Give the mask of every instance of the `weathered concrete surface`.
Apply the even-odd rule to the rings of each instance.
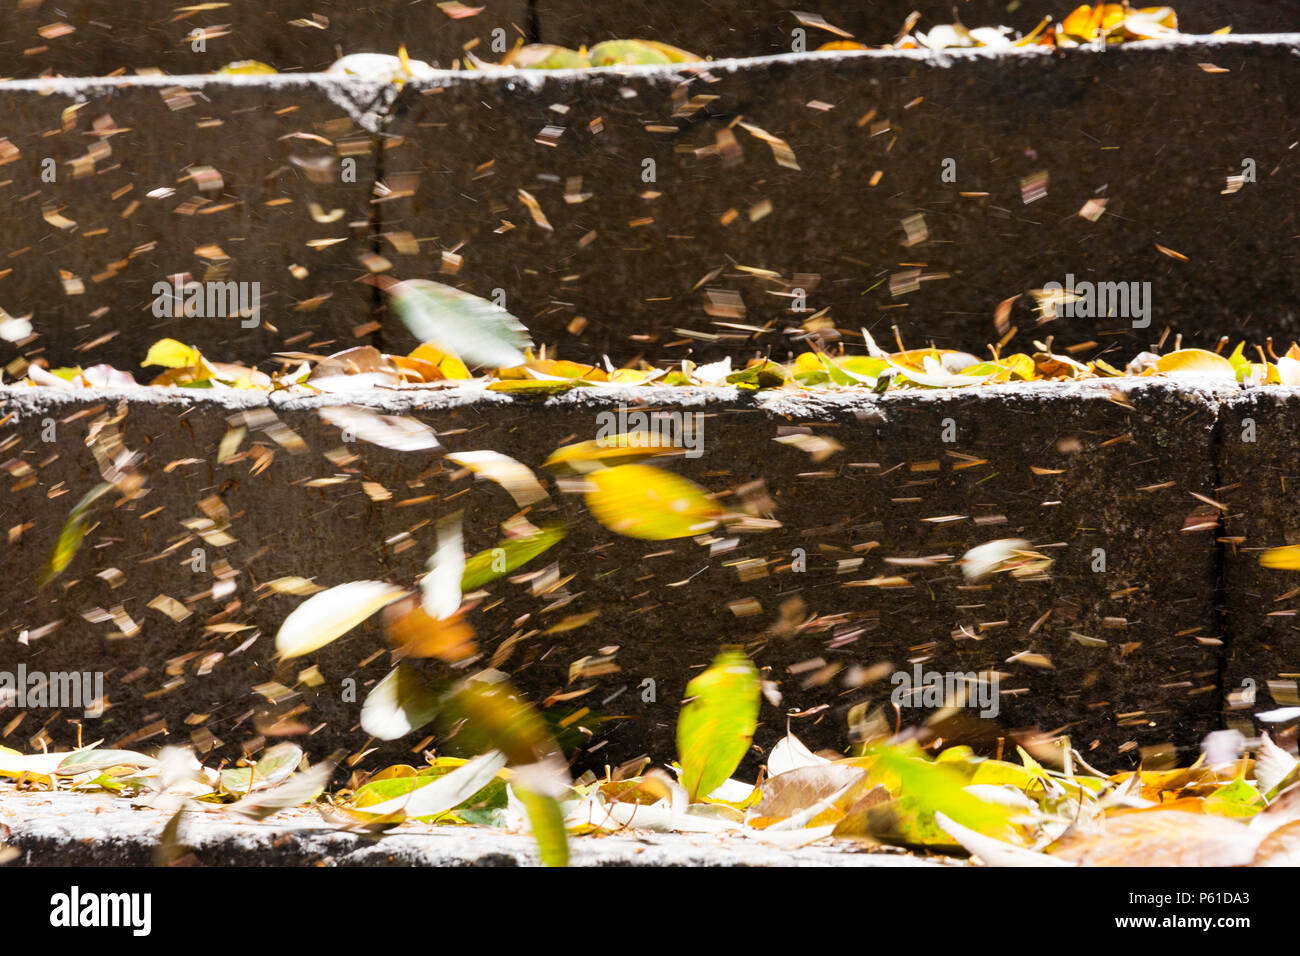
[[[47,0],[25,0],[11,4],[0,46],[0,75],[23,78],[52,74],[87,76],[156,68],[173,75],[211,72],[234,60],[259,59],[283,72],[323,70],[342,53],[374,52],[393,53],[402,42],[414,56],[449,67],[470,43],[474,53],[492,60],[493,30],[501,29],[509,46],[518,38],[576,46],[609,38],[638,37],[668,41],[709,57],[765,55],[792,51],[796,21],[787,5],[768,0],[702,4],[691,0],[580,3],[570,0],[485,0],[468,5],[485,8],[475,16],[453,20],[431,0],[348,2],[341,0],[237,0],[224,6],[188,12],[169,0],[85,0],[59,6]],[[921,11],[920,29],[952,21],[954,3],[943,0],[880,0],[870,3],[832,0],[814,5],[815,10],[865,43],[891,43],[911,10]],[[1185,0],[1176,7],[1184,33],[1206,33],[1230,25],[1236,33],[1283,32],[1300,28],[1300,9],[1295,0]],[[1009,11],[1007,0],[961,0],[956,9],[968,26],[1007,25],[1026,31],[1048,13],[1060,19],[1077,5],[1071,0],[1030,0]],[[809,50],[834,36],[810,28],[807,39]],[[197,29],[206,30],[202,45],[194,43]]]
[[[196,345],[216,361],[257,361],[280,349],[348,348],[366,328],[373,290],[353,281],[368,272],[359,257],[375,251],[370,193],[377,174],[375,137],[363,127],[366,107],[381,95],[381,86],[329,77],[224,77],[220,78],[28,81],[4,84],[0,99],[0,304],[11,316],[31,315],[36,338],[0,345],[0,363],[42,357],[53,366],[107,362],[136,373],[152,340],[170,335]],[[154,284],[185,273],[195,281],[260,283],[260,316],[156,317]],[[309,273],[295,279],[294,264]]]
[[[187,865],[220,866],[538,866],[540,862],[532,836],[478,827],[408,824],[379,838],[345,831],[323,821],[314,809],[288,811],[258,823],[224,812],[209,809],[187,813],[179,839],[193,851]],[[128,800],[93,794],[19,792],[0,784],[0,852],[7,846],[21,851],[7,866],[152,866],[160,834],[169,817],[162,811],[132,807]],[[841,841],[826,841],[803,847],[784,846],[750,837],[654,833],[643,829],[605,836],[570,839],[571,866],[717,867],[752,866],[929,867],[962,862],[941,857],[924,857]]]
[[[500,299],[545,342],[574,358],[782,353],[809,327],[853,343],[864,326],[887,343],[895,322],[909,346],[931,341],[980,352],[1000,335],[993,318],[999,303],[1021,293],[1009,316],[1015,349],[1045,337],[1120,361],[1172,329],[1188,344],[1214,342],[1220,334],[1300,336],[1299,173],[1295,157],[1300,38],[1289,36],[1142,44],[1104,52],[814,54],[716,63],[697,69],[451,73],[405,89],[380,129],[393,89],[355,80],[261,77],[14,82],[0,86],[1,306],[11,315],[33,314],[39,340],[0,344],[0,362],[41,355],[55,365],[107,361],[133,370],[154,338],[172,333],[220,359],[261,360],[276,349],[323,350],[365,341],[405,349],[411,338],[357,279],[376,268],[395,278],[431,277]],[[265,321],[251,332],[228,320],[155,321],[148,311],[154,283],[175,273],[261,284]],[[1026,291],[1073,275],[1077,281],[1149,283],[1148,317],[1038,319]],[[800,169],[778,165],[769,144],[734,125],[738,120],[787,140]],[[222,179],[205,192],[187,173],[194,166],[213,166]],[[90,147],[111,149],[92,167],[67,165]],[[1025,204],[1030,177],[1046,174],[1047,195]],[[1096,223],[1076,215],[1094,197],[1108,200]],[[1257,180],[1222,194],[1249,159]],[[534,220],[520,190],[536,200],[545,226]],[[324,163],[316,179],[296,159]],[[57,181],[42,180],[49,159]],[[175,196],[146,198],[166,186]]]
[[[1013,349],[1050,334],[1085,358],[1107,349],[1113,359],[1147,347],[1169,327],[1188,343],[1212,343],[1222,334],[1291,336],[1299,333],[1300,257],[1296,253],[1300,174],[1295,152],[1300,36],[1137,44],[1097,51],[813,54],[709,64],[707,70],[649,68],[520,76],[464,75],[405,87],[387,132],[398,139],[384,155],[386,174],[410,176],[418,186],[412,195],[382,204],[384,227],[438,236],[397,271],[449,280],[443,251],[462,256],[450,281],[483,296],[502,289],[507,307],[569,357],[784,352],[804,322],[838,327],[851,343],[863,325],[887,342],[896,322],[908,346],[932,342],[979,351],[1000,337],[993,318],[1000,302],[1022,293],[1010,316]],[[1075,281],[1149,283],[1149,317],[1060,318],[1040,326],[1027,290]],[[779,166],[769,145],[736,125],[742,121],[787,141],[799,168]],[[1251,159],[1257,181],[1222,194]],[[1107,200],[1096,223],[1078,215],[1091,199]],[[547,224],[534,221],[520,191],[535,197]],[[1034,200],[1033,177],[1046,175],[1046,195]],[[917,241],[907,247],[904,219]]]
[[[712,57],[767,55],[794,50],[794,29],[800,26],[789,4],[772,0],[745,0],[723,3],[700,3],[695,0],[633,0],[617,3],[585,4],[575,0],[537,0],[536,9],[541,41],[575,46],[607,39],[633,37],[665,41]],[[1079,5],[1073,0],[1030,0],[1016,5],[1003,0],[883,0],[827,0],[807,7],[866,44],[892,43],[912,10],[922,13],[917,30],[953,22],[954,12],[967,27],[1006,25],[1027,33],[1047,14],[1060,21]],[[1184,33],[1209,33],[1228,25],[1237,33],[1288,32],[1300,28],[1300,5],[1293,0],[1249,0],[1239,4],[1221,0],[1186,0],[1174,6]],[[806,50],[837,38],[833,33],[807,28]]]
[[[63,5],[29,1],[11,4],[0,44],[0,75],[23,78],[49,74],[93,76],[155,68],[172,75],[210,73],[235,60],[259,59],[282,72],[324,70],[342,54],[373,52],[393,54],[403,42],[413,57],[450,67],[470,42],[481,56],[489,44],[493,29],[503,29],[511,45],[518,36],[530,36],[528,0],[486,0],[473,6],[485,8],[473,18],[451,19],[432,0],[348,2],[344,0],[240,0],[210,9],[177,13],[186,5],[163,0],[85,0]],[[201,43],[196,42],[195,30],[206,31]],[[42,36],[43,29],[56,35]]]
[[[1222,453],[1215,497],[1226,506],[1221,533],[1225,544],[1224,586],[1221,598],[1224,618],[1231,621],[1232,636],[1224,684],[1239,700],[1228,699],[1228,718],[1237,722],[1252,711],[1244,706],[1248,689],[1253,687],[1259,703],[1252,709],[1263,710],[1300,704],[1297,688],[1300,670],[1296,591],[1300,576],[1294,571],[1262,567],[1258,560],[1263,549],[1300,543],[1300,508],[1295,493],[1300,477],[1300,430],[1296,416],[1300,406],[1300,390],[1287,388],[1248,391],[1222,406]],[[1256,726],[1277,735],[1286,724]]]
[[[555,570],[563,580],[535,595],[528,576],[492,584],[473,617],[487,662],[507,671],[557,721],[589,707],[562,731],[579,767],[615,764],[642,753],[671,760],[675,722],[686,683],[725,644],[743,644],[784,698],[764,705],[751,766],[786,732],[786,711],[814,711],[792,725],[813,746],[843,749],[851,707],[889,705],[894,670],[999,671],[1001,709],[995,720],[972,722],[988,740],[1016,728],[1063,729],[1103,768],[1133,760],[1136,746],[1193,745],[1218,722],[1216,679],[1223,664],[1215,605],[1213,533],[1182,530],[1213,489],[1214,394],[1158,381],[1033,385],[954,392],[743,396],[724,390],[606,388],[577,391],[536,404],[470,388],[358,397],[357,403],[415,415],[439,430],[448,449],[498,449],[536,469],[557,444],[596,436],[600,414],[620,405],[704,414],[704,455],[669,464],[736,508],[763,498],[752,482],[765,481],[779,530],[659,542],[626,539],[601,528],[572,493],[529,511],[534,523],[560,517],[569,537],[519,573]],[[103,670],[111,708],[84,733],[122,745],[191,740],[226,755],[257,749],[271,736],[296,733],[312,751],[363,750],[358,698],[390,668],[376,619],[306,660],[273,662],[273,634],[299,599],[267,591],[264,582],[287,574],[313,577],[324,586],[377,577],[409,585],[425,565],[437,515],[464,508],[467,549],[489,548],[516,507],[499,487],[470,481],[437,457],[352,445],[357,460],[334,465],[320,456],[341,442],[314,409],[346,398],[270,396],[269,407],[306,445],[264,420],[254,420],[240,458],[218,466],[215,453],[233,415],[268,407],[266,396],[138,389],[97,395],[10,388],[0,408],[11,492],[0,499],[0,527],[12,530],[0,567],[0,669]],[[93,423],[129,396],[121,431],[128,448],[145,454],[149,493],[127,504],[103,498],[80,554],[47,592],[32,583],[74,502],[100,479],[84,443]],[[1056,560],[1046,579],[967,584],[950,560],[994,538],[1026,538]],[[34,710],[0,728],[0,741],[23,748],[74,743],[73,713]],[[183,527],[213,495],[229,510],[231,544],[204,543]],[[820,464],[773,438],[792,425],[835,439],[844,449]],[[385,746],[361,766],[408,759],[427,742],[411,739]],[[177,623],[147,605],[160,593],[185,603],[194,614]],[[617,671],[574,677],[570,665],[584,657],[611,657]],[[252,689],[274,681],[295,691],[271,704]],[[314,662],[325,679],[315,687],[299,680]],[[193,548],[203,548],[204,569],[194,571]],[[868,584],[895,575],[908,586]],[[1084,647],[1074,634],[1107,642]],[[52,421],[56,442],[41,442]]]

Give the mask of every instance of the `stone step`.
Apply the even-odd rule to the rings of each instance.
[[[222,360],[256,361],[280,349],[321,351],[366,342],[401,351],[415,344],[360,279],[379,269],[396,278],[433,277],[502,303],[563,356],[589,360],[785,353],[810,325],[855,346],[864,327],[888,344],[895,324],[908,347],[934,342],[981,353],[1006,330],[994,320],[1000,303],[1020,294],[1005,316],[1014,350],[1050,335],[1082,360],[1102,352],[1119,363],[1173,331],[1187,344],[1211,345],[1223,334],[1285,338],[1300,334],[1295,100],[1300,84],[1300,35],[1140,43],[1106,51],[798,54],[687,67],[592,71],[448,73],[401,89],[321,76],[18,81],[0,84],[0,222],[4,227],[0,308],[32,316],[38,338],[0,345],[10,376],[22,373],[20,358],[135,368],[154,339],[171,334]],[[157,284],[176,274],[260,286],[259,319],[154,316]],[[1071,282],[1124,285],[1135,297],[1124,307],[1040,323],[1027,290]],[[1229,193],[1229,177],[1254,177]],[[785,140],[794,158],[762,137]]]
[[[536,0],[536,15],[541,41],[572,46],[598,39],[636,37],[659,40],[717,57],[766,55],[793,52],[800,21],[789,4],[774,0],[748,0],[724,4],[702,4],[681,0],[642,0],[594,5],[570,0]],[[954,12],[967,27],[1006,25],[1027,34],[1047,14],[1060,21],[1079,5],[1073,0],[1035,0],[1019,3],[1002,0],[882,0],[865,4],[855,0],[835,0],[805,6],[832,24],[853,34],[858,41],[873,45],[892,43],[912,10],[920,13],[919,30],[953,22]],[[1230,25],[1235,33],[1289,32],[1300,28],[1300,4],[1292,0],[1249,0],[1243,3],[1228,3],[1223,0],[1187,0],[1173,5],[1182,32],[1203,35]],[[838,37],[834,34],[806,26],[803,39],[809,50]]]
[[[562,732],[580,767],[616,763],[643,753],[668,761],[684,686],[724,644],[744,645],[782,697],[764,703],[756,747],[764,753],[791,727],[813,747],[847,747],[850,714],[889,704],[900,672],[999,672],[998,714],[984,721],[964,711],[961,728],[990,744],[1014,729],[1066,730],[1094,765],[1113,769],[1174,744],[1188,757],[1204,734],[1224,724],[1224,698],[1247,677],[1256,682],[1261,709],[1294,695],[1295,640],[1288,612],[1292,576],[1258,567],[1258,549],[1293,540],[1296,506],[1285,497],[1297,393],[1291,389],[1211,390],[1159,380],[1122,379],[929,391],[796,393],[602,386],[535,401],[483,390],[479,385],[354,397],[156,389],[72,392],[0,388],[0,441],[9,488],[1,500],[0,671],[101,672],[111,706],[102,718],[84,720],[84,737],[127,746],[190,741],[228,756],[289,731],[314,752],[363,751],[359,700],[391,666],[377,618],[309,658],[276,662],[272,644],[281,621],[302,599],[268,591],[265,582],[293,574],[330,586],[367,578],[412,585],[431,551],[436,517],[463,508],[467,549],[491,548],[517,505],[495,484],[473,480],[441,457],[349,443],[350,463],[323,457],[342,442],[317,409],[345,400],[430,423],[450,450],[497,449],[539,471],[554,499],[529,511],[531,522],[564,521],[568,538],[488,591],[471,616],[484,654],[557,721],[589,708]],[[590,438],[628,408],[702,417],[702,454],[660,464],[705,486],[733,510],[767,497],[779,529],[644,542],[611,533],[539,466],[557,445]],[[61,577],[43,591],[35,581],[76,501],[101,480],[88,442],[115,417],[126,447],[141,454],[149,493],[131,502],[101,498],[82,547]],[[1022,537],[1054,562],[1041,578],[967,582],[954,560],[976,545]],[[0,744],[26,749],[74,744],[78,713],[32,708],[0,713]],[[215,495],[230,513],[229,542],[199,540],[186,529]],[[823,462],[774,439],[800,426],[843,447]],[[419,735],[380,747],[363,765],[410,758]],[[242,421],[250,431],[234,461],[216,462],[222,438]],[[194,612],[179,622],[149,605],[164,594]],[[551,568],[562,584],[548,591],[516,577]],[[583,658],[611,658],[616,668],[589,674],[571,668]],[[272,704],[253,690],[279,684],[295,693]],[[916,725],[933,713],[907,709],[902,721]],[[313,663],[324,681],[299,681]]]
[[[324,70],[342,53],[393,52],[404,42],[413,57],[449,67],[468,49],[483,59],[498,60],[501,50],[522,39],[578,47],[613,38],[658,39],[712,58],[767,55],[813,49],[837,35],[801,25],[788,4],[771,0],[703,4],[690,0],[661,0],[594,4],[563,0],[484,0],[466,6],[481,9],[475,16],[452,18],[430,0],[360,4],[329,0],[242,0],[188,11],[171,0],[85,0],[61,6],[27,0],[12,5],[0,44],[0,75],[22,78],[53,74],[89,76],[156,68],[172,75],[212,72],[233,61],[254,59],[285,72]],[[999,0],[880,0],[870,3],[828,0],[810,6],[828,21],[871,46],[891,43],[913,9],[922,14],[918,29],[952,21],[954,9],[968,27],[1006,25],[1027,33],[1046,14],[1060,20],[1078,5],[1072,0],[1032,0],[1020,4]],[[1295,0],[1185,0],[1175,5],[1182,32],[1205,35],[1228,25],[1238,34],[1294,31],[1300,27],[1300,3]]]

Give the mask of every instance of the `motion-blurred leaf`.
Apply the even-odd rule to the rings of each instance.
[[[326,589],[308,598],[286,617],[276,637],[276,649],[283,657],[290,658],[310,653],[332,642],[388,604],[406,595],[408,591],[385,582],[373,581],[356,581]]]
[[[438,714],[441,704],[440,694],[423,676],[410,667],[400,664],[373,687],[363,703],[361,714],[361,728],[370,736],[383,740],[396,740],[427,724]]]
[[[388,290],[398,314],[416,337],[473,364],[493,368],[518,366],[526,360],[522,350],[532,345],[526,330],[514,316],[490,302],[449,286],[423,279],[413,279],[395,283]]]
[[[677,749],[682,770],[681,781],[690,801],[694,802],[711,793],[727,780],[748,751],[757,723],[761,699],[760,681],[754,665],[742,652],[728,650],[719,654],[708,669],[691,680],[686,689],[688,700],[680,713],[677,729]]]
[[[601,469],[586,476],[586,480],[596,487],[585,495],[586,504],[598,521],[610,530],[633,538],[660,540],[696,535],[715,527],[723,512],[701,487],[672,473],[648,465],[630,464]]]

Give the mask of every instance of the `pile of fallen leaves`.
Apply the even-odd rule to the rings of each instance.
[[[968,29],[959,22],[935,26],[926,33],[914,29],[920,18],[919,13],[911,14],[893,44],[882,49],[946,49],[980,47],[1005,49],[1019,47],[1043,46],[1064,48],[1099,44],[1106,45],[1173,38],[1180,35],[1175,10],[1169,6],[1133,7],[1126,2],[1080,5],[1059,23],[1052,23],[1052,17],[1046,16],[1029,34],[1014,37],[1010,28],[1000,26]],[[823,21],[806,23],[845,38],[821,45],[818,50],[856,50],[879,49],[852,40],[847,32],[831,26]],[[1214,32],[1221,35],[1230,31],[1229,26]]]
[[[407,824],[474,825],[535,834],[544,863],[565,865],[570,837],[629,830],[727,835],[793,847],[840,839],[950,854],[963,852],[988,865],[1295,865],[1300,862],[1300,761],[1265,736],[1249,743],[1232,731],[1210,735],[1201,759],[1186,769],[1132,771],[1108,776],[1090,767],[1065,738],[1018,749],[1019,762],[980,757],[963,745],[929,753],[913,737],[877,737],[847,759],[813,753],[791,734],[771,748],[754,784],[732,777],[751,745],[759,714],[760,678],[753,664],[739,651],[725,650],[688,687],[677,730],[678,760],[668,769],[645,770],[646,760],[571,780],[535,714],[484,673],[459,687],[460,712],[486,731],[491,747],[471,760],[426,754],[426,766],[398,765],[372,774],[354,773],[346,788],[327,795],[335,760],[309,765],[298,745],[280,742],[255,761],[217,769],[204,767],[188,749],[169,747],[154,757],[132,751],[85,748],[73,752],[26,755],[0,747],[0,774],[26,786],[114,793],[174,813],[162,840],[174,839],[184,812],[231,812],[259,820],[285,809],[312,805],[326,821],[348,829],[383,831]]]
[[[408,280],[387,285],[393,304],[412,333],[423,343],[407,355],[388,354],[366,345],[327,355],[296,352],[275,353],[282,369],[269,373],[237,363],[213,361],[196,348],[170,338],[155,342],[141,364],[165,369],[146,384],[190,388],[289,390],[307,394],[438,387],[474,379],[491,391],[545,395],[604,384],[686,386],[734,386],[742,389],[851,387],[885,390],[949,388],[993,384],[1162,375],[1194,380],[1205,384],[1300,385],[1300,346],[1293,344],[1283,356],[1257,348],[1253,359],[1242,342],[1227,356],[1197,348],[1178,348],[1164,355],[1140,352],[1122,370],[1099,358],[1084,363],[1052,350],[1050,341],[1034,343],[1036,352],[1005,354],[993,345],[987,360],[963,351],[928,347],[885,352],[866,329],[861,330],[867,354],[833,354],[817,346],[786,363],[754,358],[738,369],[729,357],[702,366],[686,360],[669,367],[654,367],[643,361],[617,369],[606,359],[603,367],[534,355],[526,329],[506,311],[482,299],[449,286],[426,280]],[[67,389],[140,385],[131,373],[106,365],[49,368],[37,361],[26,366],[17,384]],[[1057,292],[1039,294],[1040,309],[1050,310],[1062,300]],[[475,377],[470,366],[486,371]]]
[[[1057,24],[1048,15],[1031,31],[1022,37],[1006,26],[968,28],[959,22],[937,25],[925,32],[915,29],[921,14],[913,11],[892,43],[877,47],[854,40],[853,34],[815,14],[791,11],[799,25],[831,34],[839,38],[820,45],[817,51],[852,51],[906,49],[1010,48],[1040,46],[1069,48],[1084,45],[1107,45],[1179,37],[1176,12],[1171,6],[1132,7],[1127,3],[1102,3],[1078,7]],[[473,70],[487,68],[546,69],[577,69],[693,63],[704,62],[702,56],[659,41],[640,39],[616,39],[574,49],[554,44],[518,42],[498,63],[482,60],[467,49],[463,61],[455,61],[452,67]],[[399,84],[436,75],[436,69],[427,62],[410,58],[403,45],[396,55],[361,53],[345,55],[329,67],[328,73],[382,80]],[[276,69],[257,60],[234,61],[216,72],[239,75],[274,74]],[[1214,32],[1227,34],[1229,26]]]

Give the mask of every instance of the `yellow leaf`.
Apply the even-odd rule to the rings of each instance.
[[[1219,355],[1205,350],[1192,348],[1179,350],[1160,357],[1156,364],[1156,372],[1186,376],[1193,376],[1228,382],[1236,382],[1236,372],[1231,362]]]
[[[156,365],[176,369],[191,367],[198,365],[201,359],[200,353],[197,349],[170,338],[165,338],[157,341],[151,346],[145,359],[141,364],[145,366]]]
[[[1260,555],[1259,562],[1263,567],[1286,570],[1300,570],[1300,545],[1290,545],[1267,549]]]
[[[458,357],[431,344],[425,342],[408,355],[412,359],[425,361],[431,363],[448,379],[468,379],[472,377],[467,367]]]
[[[587,480],[595,487],[585,495],[586,504],[598,521],[610,530],[634,538],[660,540],[690,536],[710,530],[716,525],[722,513],[716,503],[708,497],[704,489],[679,476],[648,465],[628,464],[600,470],[587,475]]]

